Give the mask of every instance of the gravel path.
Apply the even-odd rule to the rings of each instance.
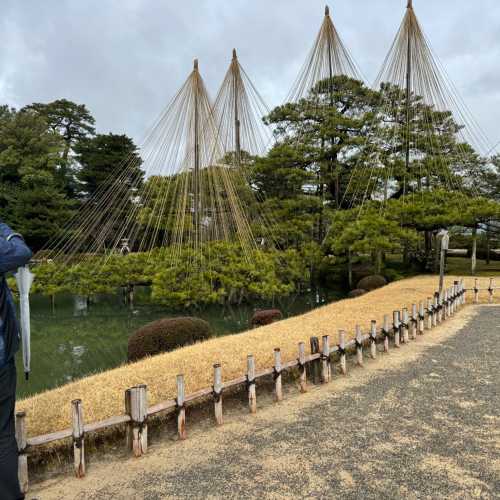
[[[153,445],[147,457],[93,465],[83,482],[66,477],[35,486],[32,499],[142,499],[226,497],[235,498],[279,497],[360,498],[500,498],[500,307],[469,307],[449,322],[409,344],[367,363],[365,368],[352,370],[347,378],[335,377],[331,385],[313,388],[305,395],[288,394],[288,399],[279,405],[268,404],[254,417],[241,412],[230,415],[222,428],[193,429],[187,441],[180,443],[164,442]]]

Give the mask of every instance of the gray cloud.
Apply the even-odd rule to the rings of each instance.
[[[284,0],[90,0],[2,0],[0,59],[0,102],[20,106],[36,101],[44,102],[63,97],[86,104],[96,118],[99,132],[126,132],[139,142],[150,125],[179,88],[191,70],[193,57],[199,57],[201,70],[211,94],[215,94],[229,63],[232,47],[237,48],[243,65],[269,106],[277,105],[285,98],[310,48],[323,16],[324,1]],[[499,78],[500,38],[500,3],[496,0],[448,0],[434,1],[414,0],[415,9],[434,49],[468,106],[493,143],[500,138],[495,116],[500,106]],[[337,0],[331,3],[332,13],[336,26],[369,83],[373,81],[404,15],[406,0]]]

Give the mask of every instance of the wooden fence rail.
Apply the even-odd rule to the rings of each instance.
[[[213,386],[186,396],[184,374],[177,375],[177,396],[175,400],[168,400],[149,406],[147,388],[144,384],[125,390],[124,414],[93,423],[84,423],[84,402],[77,400],[71,402],[72,428],[26,439],[27,431],[24,411],[16,414],[16,434],[19,452],[19,476],[24,493],[28,488],[27,453],[29,449],[65,439],[71,438],[74,458],[74,468],[76,477],[82,477],[86,474],[85,455],[85,438],[86,434],[126,425],[126,446],[136,458],[148,452],[148,418],[163,412],[175,412],[177,417],[177,430],[179,439],[187,439],[186,406],[190,403],[213,397],[215,425],[223,425],[223,393],[229,389],[246,385],[250,413],[257,413],[257,391],[256,382],[264,377],[272,376],[274,380],[274,399],[279,402],[283,399],[282,374],[293,369],[299,369],[300,392],[306,392],[308,383],[329,383],[333,374],[332,366],[335,358],[343,376],[347,373],[347,354],[353,352],[356,358],[356,365],[363,366],[364,346],[369,346],[371,358],[375,359],[377,355],[377,344],[382,343],[384,352],[389,353],[391,337],[393,346],[399,347],[434,327],[440,322],[452,316],[465,301],[466,290],[461,279],[443,293],[437,292],[432,299],[427,299],[427,307],[423,302],[411,305],[411,316],[408,308],[393,312],[393,324],[389,325],[389,316],[385,315],[382,327],[378,328],[375,320],[371,321],[368,334],[363,334],[361,326],[356,326],[355,338],[346,343],[346,331],[338,332],[338,344],[332,346],[331,335],[323,336],[321,350],[316,336],[310,339],[311,353],[306,355],[304,342],[298,343],[298,358],[283,364],[280,348],[274,350],[274,366],[257,373],[254,355],[248,355],[246,374],[226,382],[222,381],[222,365],[214,364]],[[488,290],[491,299],[494,289],[491,279]],[[480,290],[476,285],[472,290],[475,299]]]

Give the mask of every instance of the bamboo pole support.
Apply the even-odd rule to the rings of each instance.
[[[376,341],[377,331],[376,320],[372,320],[371,322],[370,331],[370,354],[372,359],[376,359],[377,353],[377,345]]]
[[[339,333],[339,344],[338,346],[340,358],[340,369],[342,374],[345,375],[347,374],[346,355],[345,344],[345,340],[346,334],[342,329]]]
[[[147,452],[147,414],[148,410],[147,399],[147,387],[144,385],[138,385],[130,389],[130,415],[132,423],[132,450],[135,457],[139,457]]]
[[[403,308],[401,316],[401,339],[403,343],[408,344],[409,342],[409,317],[408,310],[407,308]]]
[[[213,398],[214,396],[214,412],[215,420],[217,425],[223,425],[223,417],[222,394],[222,374],[221,365],[218,363],[213,365],[214,371]]]
[[[388,315],[384,315],[383,326],[382,331],[384,338],[384,352],[388,353],[389,351],[389,317]]]
[[[273,377],[274,375],[275,393],[275,400],[278,402],[283,400],[282,383],[282,370],[281,353],[280,348],[274,348],[274,370]]]
[[[300,390],[303,393],[307,392],[307,378],[305,362],[305,343],[301,341],[298,345],[298,349],[299,353],[298,359],[300,374],[299,378]]]
[[[394,341],[394,345],[396,348],[400,347],[400,311],[393,311],[393,321]]]
[[[27,444],[26,413],[21,411],[16,413],[15,424],[15,430],[18,452],[18,477],[21,491],[24,495],[28,492],[29,486],[28,465],[27,458]]]
[[[183,373],[176,376],[177,394],[176,402],[177,416],[177,430],[179,439],[182,440],[187,439],[186,422],[185,391],[185,382]]]
[[[493,278],[490,278],[489,286],[488,290],[489,294],[488,301],[490,304],[493,303],[494,299],[494,282]]]
[[[330,336],[326,335],[322,337],[322,342],[321,365],[321,375],[322,383],[326,383],[330,382],[331,378],[330,353]]]
[[[251,413],[256,413],[257,409],[256,393],[255,380],[255,360],[253,355],[247,355],[247,377],[248,397],[249,409]]]
[[[424,334],[425,326],[425,309],[424,302],[420,300],[419,304],[418,325],[418,333],[422,335]]]
[[[77,478],[83,478],[86,472],[85,457],[84,430],[84,426],[82,402],[79,398],[71,402],[72,424],[73,455],[74,457],[74,470]]]
[[[308,366],[310,372],[309,377],[314,385],[320,383],[321,378],[320,375],[320,369],[321,371],[320,365],[321,363],[319,359],[312,361]],[[314,336],[310,338],[310,348],[311,354],[318,354],[320,351],[319,341],[318,337]]]
[[[355,330],[356,352],[356,364],[361,367],[363,366],[363,354],[362,333],[360,325],[356,325]]]
[[[474,282],[474,303],[477,304],[479,303],[479,294],[478,279],[475,279]]]

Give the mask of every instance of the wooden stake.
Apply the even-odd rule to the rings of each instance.
[[[432,317],[432,327],[433,327],[437,326],[438,316],[438,299],[437,295],[434,295],[433,304],[433,309],[432,307],[433,312]]]
[[[479,294],[478,279],[475,279],[474,284],[474,303],[477,304],[479,303]]]
[[[377,346],[376,339],[377,333],[376,320],[372,320],[371,322],[370,335],[370,354],[372,359],[376,359],[377,353]]]
[[[83,478],[86,472],[85,461],[84,430],[84,425],[82,403],[80,399],[72,400],[71,406],[72,410],[72,434],[73,444],[74,466],[75,474],[77,478]]]
[[[277,402],[282,401],[283,397],[282,388],[282,370],[281,357],[281,353],[279,348],[274,348],[274,372],[275,394],[275,399]]]
[[[248,393],[249,409],[251,413],[256,413],[257,409],[256,395],[255,378],[255,361],[253,355],[247,355],[247,379]]]
[[[418,312],[417,305],[412,303],[411,317],[409,320],[409,331],[410,339],[415,340],[417,336],[418,322]]]
[[[396,348],[400,347],[400,311],[393,311],[393,321],[394,341],[394,345]]]
[[[147,452],[147,412],[148,408],[147,399],[147,387],[144,385],[140,385],[130,389],[130,414],[132,422],[132,450],[135,457],[139,457]]]
[[[307,392],[307,378],[305,362],[305,343],[301,341],[298,345],[299,355],[298,360],[299,364],[300,376],[299,381],[300,387],[300,391],[303,393]]]
[[[488,293],[489,291],[489,296],[488,301],[490,304],[493,303],[494,299],[494,282],[493,278],[490,278],[489,286]]]
[[[384,352],[388,353],[389,351],[389,317],[388,315],[384,315],[383,327],[384,343]]]
[[[25,416],[26,418],[26,412],[17,412],[15,422],[15,431],[18,450],[18,478],[20,485],[21,492],[24,494],[28,493],[29,485],[28,467],[26,450],[27,448],[27,434]]]
[[[345,344],[345,340],[346,334],[344,331],[340,331],[339,334],[339,345],[338,345],[340,357],[340,369],[342,374],[345,375],[347,374],[346,357]]]
[[[427,301],[427,330],[431,330],[433,328],[434,324],[434,320],[433,318],[434,314],[433,303],[431,298],[428,298]]]
[[[214,371],[213,398],[214,396],[214,410],[215,420],[217,425],[223,425],[223,418],[222,395],[222,376],[221,365],[218,363],[213,365]]]
[[[422,335],[423,333],[424,335],[425,323],[425,309],[424,302],[420,300],[419,304],[418,323],[418,333]]]
[[[403,343],[408,344],[409,342],[409,317],[408,310],[407,308],[403,308],[402,313],[402,321],[400,330],[401,330],[402,335],[401,335]]]
[[[178,436],[181,441],[187,438],[186,423],[185,395],[185,383],[183,374],[179,374],[176,378],[177,390],[177,396],[176,400],[177,408],[177,422]]]
[[[330,336],[326,335],[322,337],[322,343],[321,366],[321,375],[322,383],[326,383],[330,382],[331,377],[330,360],[330,346],[329,337]]]
[[[321,378],[320,375],[320,359],[312,361],[309,365],[310,372],[309,376],[313,383],[316,384],[320,383]],[[316,354],[320,352],[319,339],[314,336],[310,338],[310,344],[311,354]]]
[[[129,421],[126,428],[126,448],[129,452],[132,450],[133,436],[133,422]],[[127,389],[125,392],[125,396],[124,400],[125,406],[125,414],[131,416],[131,389]]]
[[[358,366],[362,367],[363,365],[363,355],[362,334],[361,327],[358,325],[356,325],[355,333],[356,347],[356,361]]]

